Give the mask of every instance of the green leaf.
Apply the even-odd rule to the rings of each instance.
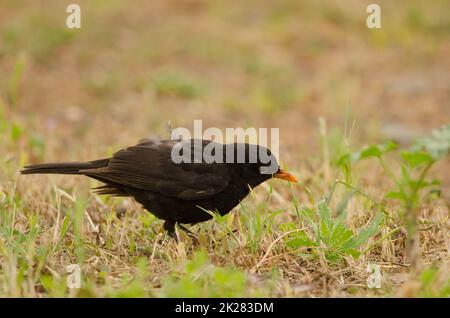
[[[328,245],[330,245],[329,244],[331,240],[331,229],[329,225],[325,221],[321,220],[320,222],[318,235],[320,240]]]
[[[351,157],[352,161],[356,161],[372,157],[380,157],[382,153],[376,145],[372,145],[372,146],[367,147],[362,150],[358,152],[353,153]]]
[[[336,214],[337,214],[339,219],[345,219],[346,215],[346,208],[348,204],[348,203],[354,195],[355,191],[350,191],[352,192],[347,193],[344,197],[339,203],[336,209]]]
[[[353,231],[350,230],[346,228],[346,226],[342,223],[335,223],[335,224],[331,233],[329,242],[328,243],[330,247],[336,247],[339,249],[346,242],[350,240],[354,235]]]
[[[356,259],[357,257],[358,259],[361,254],[361,252],[355,249],[346,249],[344,253],[351,256]]]
[[[314,212],[312,209],[305,207],[299,210],[300,214],[306,218],[308,220],[312,222],[314,222],[315,213]]]
[[[346,153],[348,154],[345,154],[339,157],[337,161],[337,165],[340,166],[345,166],[349,165],[350,161],[351,157],[350,159],[350,154]]]
[[[426,187],[430,185],[430,183],[426,181],[422,180],[411,180],[409,183],[410,187],[414,189],[421,189]]]
[[[50,292],[52,288],[53,284],[53,277],[49,275],[42,275],[40,278],[40,282],[47,292]]]
[[[412,168],[414,168],[422,164],[426,163],[430,163],[434,162],[434,161],[433,157],[429,153],[421,151],[403,151],[401,155],[402,155],[403,160]]]
[[[398,144],[391,140],[386,140],[380,147],[381,151],[384,153],[386,153],[397,149],[398,148]]]
[[[384,220],[384,214],[380,212],[376,215],[375,216],[370,223],[365,229],[363,229],[343,246],[343,249],[356,249],[360,247],[363,243],[367,242],[369,238],[375,235],[379,230],[381,222]]]
[[[406,198],[405,194],[403,192],[397,191],[390,191],[392,192],[388,192],[385,196],[386,199],[390,199],[405,200]]]
[[[303,231],[296,233],[294,237],[286,242],[286,245],[295,249],[301,247],[305,246],[306,247],[311,246],[315,246],[316,244],[314,241],[310,240],[306,233]]]
[[[327,204],[325,199],[323,199],[318,203],[319,215],[321,219],[327,226],[327,227],[331,227],[332,224],[331,213],[330,209]]]
[[[392,141],[386,141],[386,142],[382,144],[372,145],[362,149],[361,151],[353,153],[351,156],[352,161],[356,161],[361,160],[368,158],[376,157],[378,158],[382,156],[384,154],[393,150],[397,149],[397,144]]]

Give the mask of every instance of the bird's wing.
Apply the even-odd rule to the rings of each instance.
[[[114,154],[107,167],[80,171],[84,174],[105,181],[109,181],[123,186],[156,192],[169,196],[175,197],[186,200],[196,200],[205,198],[218,193],[224,191],[231,181],[230,169],[224,164],[213,163],[209,164],[201,163],[183,163],[177,164],[172,161],[171,156],[171,149],[175,142],[167,141],[154,141],[145,140],[139,144],[120,151]]]

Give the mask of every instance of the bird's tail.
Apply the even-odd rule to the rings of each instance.
[[[108,165],[110,159],[101,159],[93,161],[85,162],[76,162],[54,163],[48,163],[33,165],[25,166],[23,170],[20,171],[21,174],[80,174],[79,170],[95,169],[104,167]]]

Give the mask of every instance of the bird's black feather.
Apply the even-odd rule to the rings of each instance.
[[[44,164],[24,167],[23,174],[46,173],[81,174],[94,178],[105,184],[95,189],[97,193],[118,196],[132,196],[149,211],[158,217],[169,222],[188,223],[196,223],[210,219],[211,215],[203,210],[216,211],[222,215],[227,213],[241,201],[249,193],[249,187],[254,187],[271,177],[271,175],[261,175],[258,169],[262,163],[222,163],[218,162],[208,163],[204,162],[196,163],[176,163],[172,160],[171,153],[173,146],[179,141],[157,141],[146,139],[136,145],[119,151],[110,158],[81,163],[66,163]],[[200,148],[195,148],[192,143],[191,155],[199,154],[203,147],[212,143],[207,140],[200,140]],[[259,150],[257,145],[240,144],[244,147],[247,159],[251,151]],[[237,150],[238,144],[223,145],[212,144],[225,153],[229,146]]]

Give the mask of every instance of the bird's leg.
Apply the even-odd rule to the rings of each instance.
[[[190,236],[195,236],[195,234],[184,226],[183,225],[178,223],[178,226],[185,232]]]
[[[167,234],[178,242],[178,238],[175,231],[175,226],[176,222],[175,221],[171,221],[167,220],[164,223],[163,227],[167,232]]]
[[[191,231],[181,224],[177,223],[173,221],[166,220],[163,226],[169,236],[173,238],[176,242],[180,242],[176,232],[175,227],[177,225],[178,225],[180,229],[184,231],[194,242],[194,243],[198,245],[199,241],[196,235]]]
[[[181,224],[178,223],[179,228],[182,230],[193,240],[195,244],[199,244],[199,240],[195,234],[191,231]]]

